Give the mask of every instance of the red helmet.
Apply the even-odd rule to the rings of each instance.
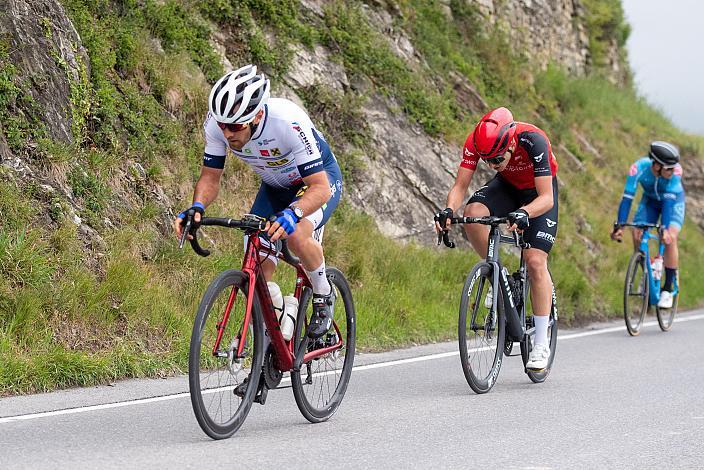
[[[516,124],[510,111],[506,107],[501,107],[491,111],[481,118],[473,133],[473,140],[474,146],[479,156],[484,159],[489,159],[505,153],[508,146],[515,134],[516,128]]]

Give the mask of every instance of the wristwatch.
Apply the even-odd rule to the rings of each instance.
[[[297,206],[289,206],[289,207],[293,212],[297,219],[296,222],[298,223],[303,217],[303,212],[301,208]]]

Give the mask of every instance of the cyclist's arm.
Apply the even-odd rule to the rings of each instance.
[[[320,171],[302,179],[307,187],[302,197],[295,202],[295,206],[299,207],[302,210],[304,217],[313,213],[322,207],[331,197],[331,193],[330,184],[326,172]]]
[[[535,186],[538,196],[528,204],[522,207],[528,214],[530,218],[534,218],[543,214],[550,210],[554,206],[553,193],[553,176],[540,176],[534,178],[535,182]]]
[[[639,168],[637,163],[633,163],[630,167],[623,194],[619,207],[617,215],[617,224],[623,224],[627,222],[633,200],[636,192],[638,180],[642,172]]]
[[[446,207],[452,208],[455,213],[457,212],[465,197],[473,176],[474,170],[459,166],[458,173],[454,183],[448,194],[446,203]]]
[[[201,174],[196,184],[194,191],[193,202],[200,202],[206,207],[216,199],[219,193],[220,180],[223,170],[221,169],[204,166],[201,169]]]
[[[677,166],[663,196],[663,201],[661,221],[664,228],[668,230],[672,218],[674,207],[679,197],[684,190],[681,182],[682,172],[681,166],[677,165]]]

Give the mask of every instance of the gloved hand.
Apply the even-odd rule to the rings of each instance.
[[[201,216],[204,215],[205,207],[202,203],[198,202],[194,202],[192,206],[184,211],[183,211],[176,217],[182,219],[186,220],[185,219],[187,214],[192,208],[197,214],[198,212]]]
[[[434,216],[436,232],[440,232],[448,229],[447,221],[453,217],[453,209],[449,207],[439,212]]]
[[[518,230],[526,230],[529,226],[529,216],[527,212],[523,209],[516,209],[518,210],[509,213],[507,217],[510,224],[515,226]]]
[[[290,208],[287,208],[271,216],[269,220],[271,222],[268,228],[267,232],[270,237],[271,241],[275,241],[280,238],[280,235],[276,235],[276,233],[281,227],[287,235],[291,235],[296,230],[297,219],[294,213]]]
[[[183,233],[183,228],[186,222],[187,215],[189,211],[193,210],[194,215],[193,218],[193,223],[199,223],[201,219],[204,214],[205,208],[203,204],[199,202],[194,202],[192,206],[179,214],[176,218],[173,223],[173,228],[176,235],[177,239],[181,240]],[[192,239],[192,236],[188,234],[188,239]]]

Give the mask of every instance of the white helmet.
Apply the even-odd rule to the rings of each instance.
[[[251,64],[226,74],[216,82],[211,91],[209,98],[209,109],[216,121],[224,123],[235,123],[244,124],[252,121],[256,115],[265,106],[270,94],[270,81],[262,74],[256,75],[257,67]]]

